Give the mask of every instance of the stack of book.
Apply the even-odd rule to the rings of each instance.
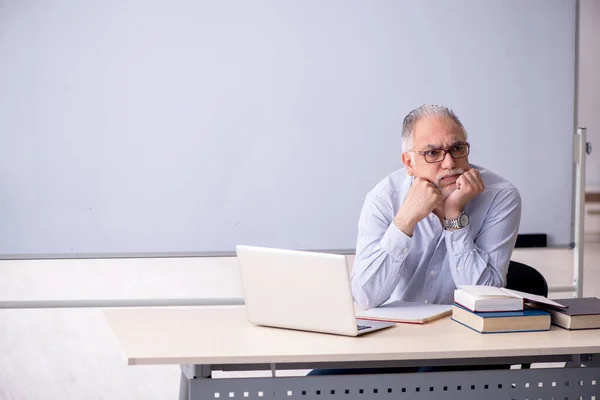
[[[483,333],[518,332],[550,330],[551,314],[546,308],[551,308],[555,310],[564,310],[566,306],[545,297],[498,287],[475,285],[459,285],[454,294],[454,301],[452,309],[452,319],[478,332]]]
[[[555,301],[569,308],[557,308],[540,304],[534,306],[549,312],[551,316],[552,324],[571,330],[592,329],[596,329],[600,328],[600,299],[593,297],[588,297],[584,298],[578,298],[558,299]]]

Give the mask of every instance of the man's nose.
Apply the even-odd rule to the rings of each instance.
[[[442,163],[442,168],[447,169],[453,169],[456,165],[456,163],[454,159],[449,152],[445,154],[445,157]]]

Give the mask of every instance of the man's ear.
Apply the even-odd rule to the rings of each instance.
[[[404,164],[407,170],[407,172],[409,176],[413,176],[413,169],[414,165],[413,164],[413,160],[410,153],[408,152],[403,152],[401,156],[403,164]]]

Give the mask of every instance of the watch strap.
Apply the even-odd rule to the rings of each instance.
[[[444,216],[444,229],[459,229],[463,227],[460,222],[462,215],[463,217],[464,211],[461,211],[455,219],[446,219]]]

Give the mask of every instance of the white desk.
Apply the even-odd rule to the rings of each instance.
[[[391,394],[411,394],[411,398],[452,398],[471,399],[540,398],[580,398],[572,396],[600,396],[600,330],[568,331],[554,327],[547,332],[482,335],[453,322],[448,318],[422,326],[404,324],[356,338],[253,326],[247,322],[243,306],[198,308],[112,309],[104,313],[130,365],[180,364],[188,379],[190,399],[239,398],[257,399],[268,398],[304,399],[342,396],[346,399],[384,397],[391,398]],[[535,362],[572,361],[575,356],[576,368],[436,372],[417,374],[387,374],[316,376],[307,377],[210,379],[212,370],[236,370],[269,369],[275,364],[277,369],[333,368],[494,364],[510,364]],[[587,367],[579,368],[582,361]]]

